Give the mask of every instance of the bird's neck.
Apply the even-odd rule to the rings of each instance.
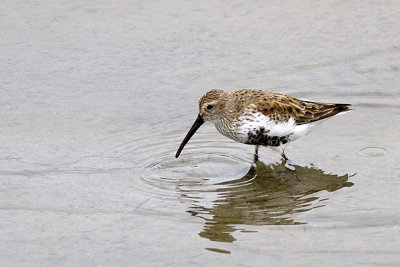
[[[214,121],[214,124],[217,129],[222,133],[225,131],[234,130],[236,124],[238,119],[239,115],[237,108],[237,104],[234,98],[227,94],[225,99],[223,108],[220,115],[218,119]]]

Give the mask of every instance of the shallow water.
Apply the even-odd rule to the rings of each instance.
[[[398,1],[355,3],[328,1],[312,3],[269,1],[238,2],[164,3],[153,1],[140,3],[99,1],[86,3],[61,1],[17,2],[0,4],[2,19],[0,74],[2,85],[0,92],[1,136],[0,169],[0,262],[5,266],[148,266],[235,265],[242,266],[289,265],[358,265],[400,265],[400,142],[398,136],[400,128],[400,26]],[[286,152],[296,170],[290,171],[282,165],[278,154],[267,148],[260,149],[260,163],[252,164],[253,147],[236,143],[222,136],[209,123],[202,126],[185,147],[178,160],[173,156],[197,115],[197,99],[210,88],[262,88],[310,100],[353,104],[353,111],[323,122],[308,135],[288,145]]]

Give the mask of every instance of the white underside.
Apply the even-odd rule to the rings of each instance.
[[[296,125],[296,124],[293,118],[290,119],[286,122],[276,122],[270,119],[266,116],[261,113],[253,114],[251,119],[240,118],[242,123],[234,129],[228,129],[219,127],[218,123],[215,124],[216,128],[224,135],[234,140],[239,142],[246,143],[248,139],[249,133],[255,135],[260,132],[260,129],[264,129],[263,133],[269,136],[274,137],[274,136],[281,137],[288,137],[288,141],[293,141],[305,135],[309,132],[311,128],[320,122],[320,121],[312,123],[300,125]]]
[[[268,117],[262,115],[263,119],[261,120],[249,121],[247,120],[242,126],[238,128],[239,131],[245,133],[246,135],[250,132],[256,135],[256,131],[264,128],[267,135],[272,137],[275,136],[281,137],[288,136],[289,141],[292,141],[307,134],[311,128],[311,124],[296,125],[295,120],[291,118],[286,122],[276,122],[268,119]]]

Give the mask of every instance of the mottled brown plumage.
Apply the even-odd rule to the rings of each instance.
[[[349,104],[335,104],[316,102],[301,100],[286,95],[260,90],[256,90],[243,89],[232,92],[232,96],[236,98],[239,103],[244,103],[241,106],[245,107],[251,104],[255,104],[258,111],[267,116],[269,116],[278,121],[286,121],[292,117],[298,125],[309,123],[324,119],[335,115],[341,112],[349,110]]]

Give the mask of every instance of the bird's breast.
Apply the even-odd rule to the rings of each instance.
[[[262,114],[253,114],[250,116],[241,116],[234,120],[229,122],[223,120],[215,122],[215,126],[220,133],[229,138],[242,143],[254,145],[273,146],[278,146],[298,138],[304,134],[299,134],[299,130],[303,131],[304,129],[300,129],[292,118],[287,121],[275,121],[270,119],[269,117]]]

